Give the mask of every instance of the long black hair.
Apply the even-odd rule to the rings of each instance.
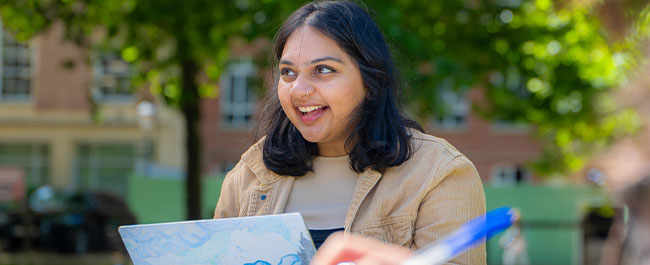
[[[366,97],[353,113],[350,121],[355,127],[346,142],[346,150],[350,151],[349,156],[351,168],[358,173],[368,168],[383,172],[388,167],[397,166],[409,159],[412,153],[411,136],[408,128],[422,129],[420,125],[404,116],[399,107],[398,90],[401,86],[388,46],[381,32],[366,10],[354,3],[342,1],[314,1],[306,4],[291,14],[280,28],[275,37],[274,50],[274,59],[276,63],[280,60],[286,41],[292,33],[304,26],[312,27],[335,41],[358,65],[366,92]],[[274,66],[275,83],[272,90],[267,94],[264,105],[258,116],[258,126],[266,137],[263,148],[263,159],[267,168],[280,175],[301,176],[312,170],[312,157],[318,155],[317,144],[306,141],[298,130],[289,120],[282,108],[277,95],[277,81],[279,76]]]

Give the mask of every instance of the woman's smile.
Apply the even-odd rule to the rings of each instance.
[[[307,124],[315,122],[322,116],[324,115],[329,108],[326,106],[321,106],[323,105],[319,106],[311,106],[299,107],[297,108],[299,116],[302,122]]]

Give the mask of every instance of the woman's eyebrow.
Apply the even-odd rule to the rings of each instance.
[[[311,64],[320,63],[318,62],[326,61],[330,60],[338,62],[342,64],[344,64],[343,60],[340,59],[335,57],[327,56],[325,57],[323,57],[312,60],[310,63]],[[294,65],[291,61],[287,60],[280,60],[279,64],[285,64],[290,66],[294,66]]]
[[[328,56],[324,57],[323,57],[315,59],[310,62],[310,64],[314,64],[320,62],[330,60],[338,62],[342,64],[344,64],[344,62],[340,59],[334,57]]]
[[[290,61],[286,60],[280,60],[280,64],[285,64],[291,66],[295,65]]]

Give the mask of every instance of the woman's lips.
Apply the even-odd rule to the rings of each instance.
[[[319,118],[329,109],[327,106],[324,106],[309,112],[303,112],[297,109],[300,120],[304,123],[312,123],[316,121]]]

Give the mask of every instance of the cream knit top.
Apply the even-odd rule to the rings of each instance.
[[[326,229],[343,228],[348,208],[353,196],[354,190],[359,174],[350,169],[349,156],[340,156],[338,157],[315,157],[313,160],[313,172],[309,172],[305,175],[301,177],[297,177],[291,190],[284,212],[287,213],[298,212],[302,214],[308,229]]]

